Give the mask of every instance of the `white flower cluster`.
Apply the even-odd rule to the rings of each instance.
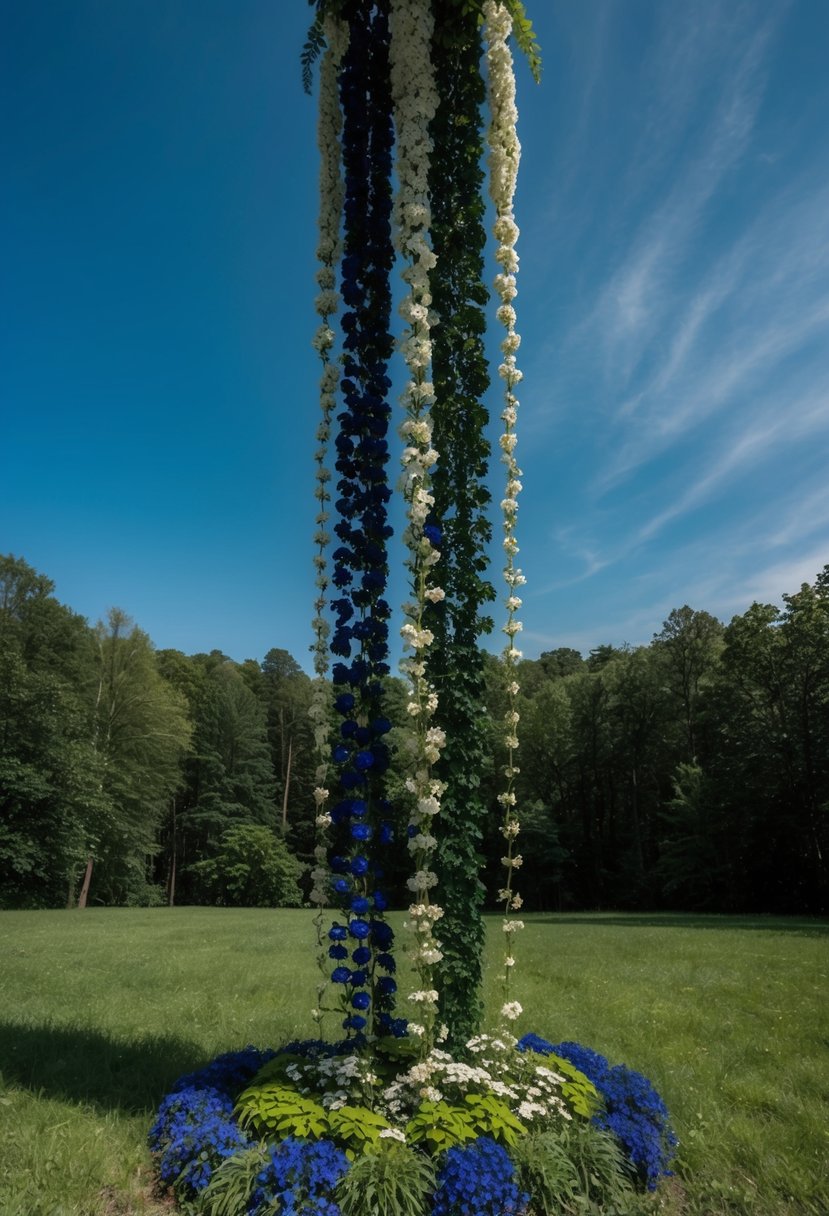
[[[323,25],[327,48],[321,64],[317,139],[320,156],[320,192],[317,284],[319,291],[314,304],[320,321],[312,342],[322,361],[320,388],[321,415],[317,435],[315,498],[319,501],[314,540],[317,548],[314,558],[317,594],[314,603],[314,642],[312,647],[315,676],[309,713],[312,720],[317,757],[315,799],[317,832],[311,901],[319,909],[315,921],[320,978],[313,1018],[319,1024],[322,1020],[323,997],[327,984],[328,962],[322,915],[328,885],[326,835],[331,818],[326,813],[329,737],[328,690],[326,678],[329,662],[328,639],[331,627],[323,614],[329,585],[326,552],[331,537],[325,526],[329,518],[331,470],[327,465],[331,423],[339,377],[337,365],[330,360],[336,336],[329,321],[339,306],[335,269],[341,250],[340,226],[343,202],[343,185],[341,171],[341,112],[339,103],[337,75],[347,40],[347,25],[329,13]]]
[[[437,995],[432,982],[433,967],[443,957],[431,929],[441,910],[429,901],[429,893],[438,880],[429,863],[437,842],[430,830],[431,817],[439,811],[443,785],[432,778],[431,769],[446,741],[443,731],[429,724],[437,708],[437,697],[427,678],[426,655],[434,637],[423,621],[426,604],[444,599],[444,590],[433,583],[433,571],[440,558],[437,538],[427,524],[435,502],[430,490],[430,470],[439,457],[433,446],[429,408],[434,400],[434,388],[428,377],[432,354],[431,329],[436,319],[431,310],[430,274],[436,260],[428,239],[431,220],[428,187],[432,142],[428,129],[437,109],[439,99],[431,61],[431,45],[434,22],[431,0],[390,0],[390,72],[396,134],[396,168],[399,186],[394,206],[395,245],[405,264],[402,276],[409,289],[399,308],[405,327],[399,344],[410,376],[401,399],[406,415],[399,429],[403,444],[401,485],[407,509],[407,526],[404,534],[412,591],[412,601],[403,607],[408,618],[400,631],[408,655],[401,666],[409,681],[407,749],[412,759],[412,774],[406,786],[413,799],[412,834],[408,843],[415,870],[407,885],[418,899],[412,910],[413,946],[411,956],[421,984],[419,995],[434,993],[434,1001],[421,1001],[421,1022],[410,1023],[410,1032],[422,1040],[425,1052],[434,1044]]]
[[[336,1110],[347,1104],[373,1105],[375,1092],[381,1083],[379,1076],[374,1072],[371,1059],[365,1055],[340,1056],[316,1055],[287,1064],[285,1072],[300,1094],[318,1097],[321,1105],[327,1109]]]
[[[434,1049],[382,1091],[377,1106],[390,1122],[405,1122],[413,1115],[422,1101],[446,1101],[453,1104],[463,1104],[466,1096],[495,1094],[526,1124],[538,1127],[554,1126],[571,1116],[561,1096],[561,1086],[566,1079],[545,1066],[534,1064],[532,1053],[520,1053],[515,1050],[515,1039],[508,1033],[499,1039],[481,1035],[467,1042],[467,1050],[475,1058],[472,1064],[460,1063],[444,1051]],[[515,1001],[504,1016],[513,1020],[521,1009]]]
[[[513,303],[517,293],[516,280],[519,259],[515,247],[520,233],[512,212],[520,157],[513,63],[507,40],[512,30],[512,17],[501,0],[486,0],[484,7],[490,124],[488,133],[489,153],[489,188],[496,214],[493,232],[498,243],[495,256],[500,268],[493,282],[500,301],[496,315],[506,332],[500,348],[504,357],[498,371],[505,384],[505,405],[501,416],[504,426],[499,442],[507,472],[505,495],[501,503],[503,519],[507,620],[502,630],[508,639],[503,655],[507,670],[512,672],[522,656],[514,641],[523,626],[515,615],[522,602],[516,590],[526,581],[514,562],[519,550],[515,534],[522,474],[514,456],[517,443],[516,427],[519,404],[514,389],[523,377],[515,361],[521,338],[516,330],[517,315]],[[502,860],[507,872],[506,885],[502,892],[505,914],[503,927],[507,940],[504,960],[502,1022],[514,1021],[522,1011],[519,1003],[509,1000],[511,969],[514,965],[513,935],[523,922],[507,919],[508,910],[520,907],[520,898],[512,889],[513,874],[523,860],[512,852],[519,829],[513,785],[516,773],[515,753],[519,745],[517,730],[519,715],[516,707],[519,684],[512,677],[507,684],[509,708],[504,718],[504,743],[508,754],[506,790],[498,796],[505,816],[501,831],[507,842],[507,854]]]

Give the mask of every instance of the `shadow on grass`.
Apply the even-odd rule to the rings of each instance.
[[[196,1045],[175,1037],[153,1036],[131,1041],[115,1039],[83,1028],[25,1025],[0,1020],[0,1076],[5,1084],[15,1084],[47,1097],[89,1104],[102,1110],[119,1109],[128,1113],[151,1113],[178,1077],[207,1063],[203,1050]]]
[[[573,925],[600,927],[610,926],[629,929],[644,928],[663,928],[756,931],[796,934],[801,936],[818,937],[829,935],[829,920],[821,918],[679,913],[594,913],[538,913],[528,917],[532,924]]]

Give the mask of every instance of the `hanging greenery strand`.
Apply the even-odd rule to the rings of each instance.
[[[439,966],[440,1019],[450,1027],[450,1046],[459,1046],[478,1030],[482,1011],[480,988],[484,931],[482,915],[485,890],[480,876],[481,836],[488,811],[480,781],[487,764],[487,736],[484,700],[484,659],[478,636],[492,626],[481,611],[495,593],[487,577],[485,548],[491,536],[486,478],[490,449],[486,434],[488,412],[482,401],[490,382],[484,344],[489,293],[483,280],[484,225],[482,108],[486,92],[480,69],[482,49],[479,14],[462,6],[437,6],[433,56],[441,99],[431,129],[435,148],[430,179],[433,242],[437,263],[431,277],[434,307],[440,319],[433,339],[434,435],[440,458],[433,475],[434,511],[443,531],[441,577],[445,598],[430,606],[427,620],[435,638],[428,666],[440,700],[436,718],[447,739],[438,772],[446,787],[436,828],[441,899],[446,914],[438,929],[444,957]]]

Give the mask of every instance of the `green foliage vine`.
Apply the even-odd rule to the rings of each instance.
[[[485,243],[481,130],[485,88],[480,70],[481,38],[476,6],[448,5],[436,14],[433,58],[441,102],[432,125],[434,147],[430,185],[432,201],[432,242],[438,260],[431,276],[432,304],[440,319],[433,336],[433,379],[437,396],[432,412],[434,442],[440,457],[433,476],[435,512],[444,534],[440,578],[447,598],[428,608],[427,624],[436,638],[430,657],[430,673],[440,699],[436,719],[448,739],[437,772],[447,786],[435,830],[438,841],[437,864],[444,915],[439,934],[444,958],[439,968],[440,1018],[450,1029],[450,1046],[464,1043],[478,1028],[482,1011],[480,994],[484,888],[480,880],[482,827],[487,811],[480,788],[480,773],[485,769],[484,670],[478,636],[492,627],[481,608],[496,595],[486,575],[485,548],[492,535],[487,509],[491,497],[485,483],[490,447],[484,433],[489,414],[481,402],[490,382],[484,348],[488,291],[482,280]]]

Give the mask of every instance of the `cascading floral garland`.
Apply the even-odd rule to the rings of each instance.
[[[343,911],[328,930],[332,982],[340,986],[343,1026],[349,1034],[403,1032],[392,1016],[396,988],[391,929],[383,916],[387,903],[382,887],[383,872],[372,839],[381,846],[391,838],[390,805],[384,795],[383,777],[390,760],[384,738],[391,726],[383,711],[383,677],[388,674],[387,541],[392,532],[386,517],[390,492],[387,482],[389,408],[387,363],[391,353],[389,275],[394,259],[390,228],[392,131],[388,47],[388,5],[352,0],[339,12],[349,31],[339,75],[344,185],[342,282],[343,316],[342,390],[344,405],[335,442],[338,499],[333,581],[339,595],[331,604],[336,616],[329,649],[339,658],[331,672],[338,691],[334,705],[342,720],[333,753],[340,796],[332,808],[331,888]]]
[[[399,185],[395,209],[395,246],[406,264],[402,274],[409,290],[399,308],[406,326],[400,345],[410,375],[401,399],[406,416],[399,429],[404,444],[401,485],[407,508],[407,527],[404,535],[412,599],[403,607],[407,619],[400,632],[407,652],[402,667],[409,680],[408,717],[410,728],[406,742],[412,771],[406,786],[412,800],[408,845],[415,869],[407,884],[414,897],[409,911],[414,942],[411,954],[420,987],[408,996],[420,1009],[419,1019],[409,1021],[408,1032],[422,1037],[424,1053],[434,1046],[438,993],[434,983],[434,967],[443,957],[432,930],[444,911],[429,896],[438,879],[431,864],[437,841],[431,829],[444,787],[433,771],[446,737],[441,728],[432,724],[438,698],[428,676],[428,653],[434,637],[423,621],[427,604],[441,601],[446,593],[432,578],[440,556],[441,531],[431,520],[435,501],[430,488],[430,470],[440,457],[433,446],[429,407],[434,399],[434,387],[428,378],[432,349],[430,333],[434,320],[429,275],[436,261],[429,242],[430,214],[428,187],[432,142],[428,131],[439,101],[431,63],[433,22],[431,0],[391,0],[391,79],[397,142],[396,168]]]
[[[503,516],[507,621],[502,630],[508,636],[503,658],[511,674],[522,656],[515,644],[515,637],[522,627],[515,614],[522,602],[516,591],[526,580],[514,562],[519,550],[515,534],[521,471],[515,459],[517,413],[519,402],[513,390],[523,377],[515,361],[521,338],[515,330],[516,312],[512,302],[516,295],[517,254],[515,248],[519,231],[514,219],[513,206],[520,156],[520,145],[516,129],[515,79],[511,54],[507,40],[513,26],[508,10],[497,0],[487,0],[484,6],[491,124],[489,134],[489,190],[497,214],[493,232],[499,243],[495,257],[501,268],[494,283],[501,302],[496,314],[507,333],[500,346],[504,357],[498,371],[505,384],[504,430],[499,441],[507,471],[505,496],[501,504]],[[507,682],[508,708],[505,718],[506,788],[497,796],[505,817],[500,831],[506,840],[506,853],[501,862],[506,869],[506,881],[498,896],[504,906],[503,930],[505,935],[502,1020],[511,1023],[523,1012],[519,1003],[510,999],[510,980],[514,963],[514,936],[524,923],[509,916],[521,907],[521,898],[513,886],[513,877],[523,858],[514,849],[520,826],[516,811],[515,779],[519,771],[515,760],[519,715],[517,708],[518,683],[513,673]]]

